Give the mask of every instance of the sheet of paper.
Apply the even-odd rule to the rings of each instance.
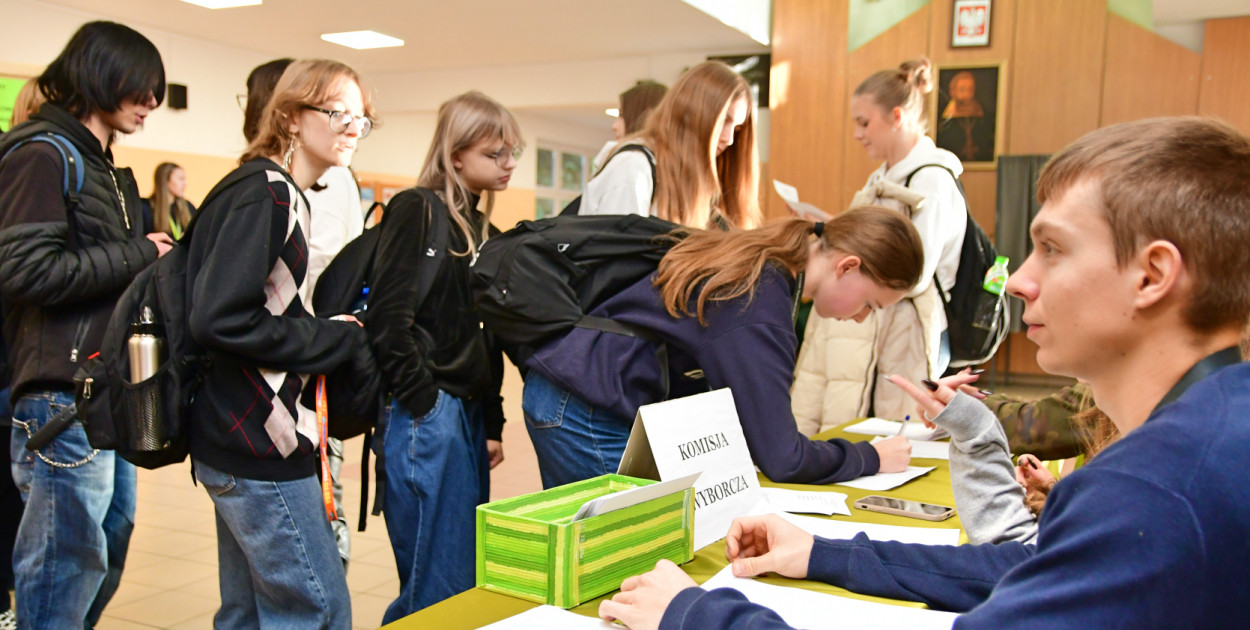
[[[873,435],[887,437],[893,437],[899,435],[900,428],[905,423],[901,421],[878,418],[871,418],[845,428],[845,432],[867,435]],[[934,441],[946,436],[945,430],[941,428],[929,429],[924,426],[923,422],[917,421],[910,421],[902,434],[912,440]]]
[[[926,467],[908,466],[906,471],[897,473],[880,473],[843,482],[838,482],[837,485],[873,491],[881,491],[890,490],[905,484],[935,469],[935,467]]]
[[[951,528],[907,527],[834,520],[780,513],[780,517],[816,536],[833,539],[849,539],[862,532],[873,540],[934,545],[958,545],[960,530]]]
[[[851,512],[846,503],[847,495],[842,493],[818,491],[804,491],[776,488],[763,488],[762,493],[770,505],[778,511],[797,513],[811,513],[829,515],[838,514],[850,516]]]
[[[949,630],[958,615],[954,613],[871,602],[791,587],[774,585],[747,578],[738,578],[733,576],[729,566],[702,585],[704,589],[729,588],[739,591],[752,602],[771,609],[791,626],[816,630],[852,628],[863,628],[911,630]]]
[[[799,198],[797,188],[793,186],[774,179],[773,184],[776,191],[781,198],[788,203],[795,203],[799,202]]]
[[[950,443],[946,441],[909,440],[912,448],[911,455],[911,459],[937,459],[949,461],[949,453]],[[872,443],[887,439],[883,437],[879,436],[873,438]]]
[[[582,505],[573,520],[576,521],[622,509],[674,493],[680,492],[692,486],[701,473],[695,473],[678,478],[632,489],[605,495],[588,501]]]
[[[812,219],[818,221],[826,221],[833,217],[816,206],[811,204],[799,201],[798,191],[795,187],[777,180],[773,180],[774,187],[778,194],[794,212],[808,216]]]
[[[522,613],[489,625],[483,626],[481,630],[531,630],[535,628],[541,628],[545,630],[620,630],[621,626],[596,618],[580,615],[551,605],[542,605]]]

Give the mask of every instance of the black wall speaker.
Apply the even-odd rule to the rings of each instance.
[[[182,84],[170,83],[167,86],[167,104],[171,109],[180,110],[187,109],[187,86]]]

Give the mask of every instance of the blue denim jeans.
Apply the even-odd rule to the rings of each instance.
[[[343,629],[351,627],[351,602],[343,568],[316,476],[280,482],[247,479],[228,474],[195,460],[194,473],[215,504],[221,606],[214,618],[215,629]]]
[[[592,406],[567,390],[563,389],[531,369],[524,383],[522,405],[527,429],[536,452],[544,489],[574,482],[617,471],[632,427],[632,418],[627,421]]]
[[[416,419],[396,400],[386,410],[383,442],[386,477],[384,514],[400,580],[400,594],[385,612],[384,625],[475,586],[475,506],[489,500],[489,461],[486,451],[481,405],[440,391],[433,409]]]
[[[61,629],[93,627],[116,590],[120,580],[133,526],[136,492],[135,467],[108,450],[93,454],[81,422],[75,420],[40,453],[54,464],[86,463],[71,467],[54,466],[24,448],[28,439],[27,426],[32,434],[65,407],[73,403],[72,392],[33,392],[22,396],[14,406],[14,426],[11,431],[10,454],[14,482],[26,503],[14,550],[14,567],[17,605],[24,629]]]

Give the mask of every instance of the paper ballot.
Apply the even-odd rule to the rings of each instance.
[[[551,605],[542,605],[519,614],[489,625],[483,626],[481,630],[531,630],[535,628],[541,628],[545,630],[620,630],[621,626],[593,617],[583,616]]]
[[[790,626],[815,630],[851,628],[866,628],[920,630],[950,630],[958,614],[954,613],[871,602],[791,587],[769,584],[752,579],[733,577],[731,567],[727,567],[702,585],[703,589],[728,588],[740,591],[749,601],[773,610]]]
[[[838,485],[873,491],[883,491],[895,488],[911,481],[932,471],[936,467],[924,467],[908,466],[905,471],[897,473],[880,473],[851,480],[837,483]]]
[[[842,493],[821,491],[804,491],[776,488],[761,488],[763,496],[774,510],[781,512],[822,514],[827,515],[837,514],[850,516],[851,512],[846,503],[847,495]]]
[[[609,494],[588,501],[582,505],[573,520],[580,520],[622,509],[671,494],[680,492],[692,486],[701,473],[694,473],[679,478]]]
[[[910,440],[912,459],[932,459],[949,460],[949,453],[950,443],[943,441]],[[887,438],[879,436],[873,438],[872,443],[878,442]]]
[[[845,428],[845,432],[866,435],[874,435],[886,437],[893,437],[899,435],[899,430],[906,424],[902,434],[910,440],[917,440],[934,441],[947,436],[946,431],[940,427],[933,429],[926,428],[920,421],[904,423],[900,421],[877,418],[870,418],[859,423]]]
[[[779,516],[815,536],[838,540],[850,539],[860,533],[864,533],[871,539],[877,541],[890,541],[915,544],[936,545],[958,545],[960,530],[949,528],[911,527],[842,521],[787,514],[780,514]]]
[[[816,221],[827,221],[833,217],[817,207],[807,203],[799,201],[798,190],[793,186],[776,180],[772,180],[775,189],[779,195],[793,211],[801,215],[805,215],[810,218]]]

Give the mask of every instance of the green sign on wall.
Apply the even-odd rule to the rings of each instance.
[[[12,114],[13,107],[19,91],[28,79],[23,78],[5,77],[0,77],[0,130],[7,132]]]

